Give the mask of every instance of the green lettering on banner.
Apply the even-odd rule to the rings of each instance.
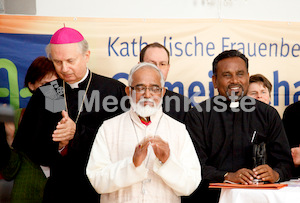
[[[0,97],[4,98],[9,96],[10,98],[10,104],[13,108],[18,109],[20,106],[20,96],[23,98],[31,97],[33,95],[32,94],[26,86],[26,88],[22,88],[19,93],[18,80],[18,74],[17,69],[14,63],[11,61],[7,59],[2,59],[4,58],[0,59],[0,69],[2,69],[2,68],[6,70],[8,74],[8,77],[9,89],[1,87],[0,88]]]
[[[8,76],[9,89],[0,87],[0,97],[10,97],[10,105],[16,109],[18,109],[20,106],[20,96],[23,98],[31,97],[32,95],[30,91],[29,91],[27,87],[26,88],[22,88],[19,93],[18,80],[18,74],[17,69],[14,63],[11,61],[7,59],[2,59],[4,58],[0,59],[0,69],[6,69]]]
[[[19,108],[20,104],[19,103],[19,97],[18,78],[17,69],[14,63],[11,61],[7,59],[0,59],[0,69],[4,68],[5,69],[6,69],[8,73],[9,89],[5,88],[0,88],[0,92],[4,92],[4,94],[1,94],[0,97],[5,97],[9,96],[10,98],[10,105],[14,107],[15,109]]]

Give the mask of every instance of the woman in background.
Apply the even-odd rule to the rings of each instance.
[[[272,89],[272,85],[270,81],[264,76],[260,74],[256,74],[249,77],[249,86],[247,95],[263,102],[267,104],[270,104],[271,94]]]
[[[15,123],[0,123],[0,129],[5,132],[0,132],[0,160],[4,160],[1,164],[1,172],[4,179],[8,181],[14,180],[14,182],[11,194],[11,203],[17,202],[28,203],[42,202],[43,197],[43,193],[47,178],[40,166],[35,164],[26,156],[21,152],[16,151],[12,147],[15,133],[22,118],[25,109],[17,109],[15,113]],[[32,93],[41,86],[57,78],[58,77],[53,64],[49,59],[41,55],[34,60],[28,69],[25,78],[25,85],[30,91]]]

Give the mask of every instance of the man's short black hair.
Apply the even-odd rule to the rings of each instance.
[[[217,66],[218,62],[222,60],[227,58],[238,57],[244,60],[246,65],[247,73],[248,71],[248,59],[244,54],[237,50],[228,50],[224,51],[217,56],[214,60],[212,64],[213,68],[212,70],[214,75],[216,75],[217,70]]]

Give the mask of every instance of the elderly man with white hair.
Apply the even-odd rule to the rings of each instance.
[[[129,85],[125,90],[130,99],[131,106],[131,110],[106,121],[103,124],[99,129],[92,148],[86,171],[90,182],[97,192],[101,194],[101,203],[124,202],[156,202],[173,203],[180,202],[180,196],[185,196],[189,195],[196,189],[200,182],[201,178],[201,171],[199,162],[193,144],[187,131],[184,125],[162,112],[162,98],[165,92],[164,81],[161,71],[153,64],[143,62],[133,67],[130,73],[128,81]]]

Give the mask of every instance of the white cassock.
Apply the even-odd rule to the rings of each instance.
[[[91,152],[86,171],[89,179],[96,191],[101,194],[101,203],[113,203],[118,202],[123,203],[127,202],[172,203],[181,202],[180,197],[190,195],[197,187],[201,180],[201,170],[198,158],[192,142],[184,124],[177,121],[162,112],[161,109],[154,115],[150,117],[151,124],[147,126],[142,124],[136,113],[131,108],[131,110],[104,122],[98,131]],[[146,136],[155,136],[159,136],[170,145],[170,156],[164,164],[161,164],[155,155],[151,146],[148,149],[148,154],[145,160],[139,167],[135,167],[132,160],[135,148]]]

